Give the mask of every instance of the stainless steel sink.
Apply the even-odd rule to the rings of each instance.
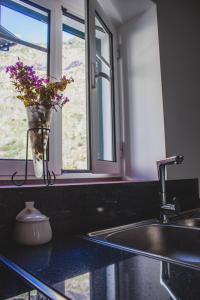
[[[187,227],[200,228],[200,210],[198,209],[194,209],[194,210],[187,212],[184,213],[176,217],[171,219],[170,223],[173,224]]]
[[[139,250],[143,252],[149,253],[164,257],[168,257],[172,259],[176,259],[189,262],[195,262],[200,264],[200,230],[169,225],[151,224],[153,225],[148,225],[134,228],[123,231],[108,234],[105,238],[108,242],[120,245],[129,248]]]
[[[173,223],[177,225],[189,227],[193,227],[193,228],[195,227],[200,228],[200,218],[187,218],[185,219],[180,219],[173,222]]]
[[[98,242],[111,245],[132,252],[145,255],[156,258],[179,263],[200,269],[200,228],[184,227],[184,226],[168,224],[150,223],[152,224],[141,224],[137,225],[133,224],[123,228],[123,226],[117,229],[109,229],[107,232],[103,231],[90,234],[90,238]],[[180,220],[180,222],[185,222],[188,220]]]

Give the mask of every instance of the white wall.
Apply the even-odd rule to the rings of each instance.
[[[119,29],[119,37],[121,52],[121,58],[119,61],[121,73],[121,97],[123,101],[124,111],[125,114],[123,136],[126,161],[124,161],[125,169],[125,176],[138,180],[152,180],[157,178],[156,160],[165,157],[165,142],[162,95],[159,49],[156,5],[152,3],[151,7],[143,13],[135,17],[130,21],[122,25]]]
[[[171,4],[165,0],[157,0],[158,18],[159,39],[160,45],[161,69],[163,89],[163,94],[165,122],[166,146],[166,151],[167,155],[180,154],[185,155],[184,164],[168,168],[168,179],[185,178],[200,178],[200,1],[194,0],[173,0]]]
[[[146,10],[152,6],[152,1],[148,0],[101,0],[97,0],[104,11],[109,17],[111,22],[116,26],[119,26],[127,22],[134,17],[142,13]]]

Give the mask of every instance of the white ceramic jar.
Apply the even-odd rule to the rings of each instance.
[[[41,212],[34,207],[34,202],[25,202],[25,208],[16,216],[16,220],[14,230],[14,240],[20,244],[27,245],[40,245],[49,242],[52,238],[52,232],[49,220],[49,218],[41,213]]]

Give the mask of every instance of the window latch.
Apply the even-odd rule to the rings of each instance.
[[[96,79],[100,78],[104,78],[109,81],[111,81],[111,77],[104,72],[101,71],[97,72],[96,71],[96,65],[97,64],[93,63],[91,65],[91,75],[92,79],[90,80],[92,80],[91,84],[92,88],[96,88]]]

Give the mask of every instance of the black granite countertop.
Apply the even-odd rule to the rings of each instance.
[[[1,253],[4,256],[48,286],[54,289],[62,295],[70,298],[71,299],[89,299],[90,287],[90,274],[96,273],[96,270],[103,269],[110,265],[115,264],[131,257],[131,254],[108,247],[103,246],[77,237],[65,237],[57,239],[45,245],[30,247],[21,246],[14,244],[12,244],[2,249]]]
[[[81,185],[42,187],[1,188],[0,196],[0,300],[47,299],[39,296],[35,297],[36,293],[31,291],[38,286],[31,284],[32,280],[57,293],[55,297],[48,297],[52,299],[60,299],[59,295],[66,299],[79,300],[166,300],[172,299],[191,300],[200,299],[200,271],[157,260],[134,253],[130,253],[76,237],[69,234],[82,234],[93,231],[136,222],[157,217],[159,213],[159,185],[157,181],[152,182]],[[12,243],[15,216],[22,210],[26,200],[35,201],[35,207],[50,218],[51,225],[55,238],[51,243],[36,247],[22,247]],[[167,191],[169,199],[175,195],[180,202],[181,210],[183,211],[199,207],[198,180],[193,178],[188,180],[176,180],[167,182]],[[8,265],[11,270],[11,264],[14,271],[17,266],[20,276],[31,279],[26,283],[12,271],[8,271]],[[28,291],[28,296],[17,296]],[[2,260],[3,255],[9,264]],[[10,243],[9,247],[4,245]]]
[[[200,299],[200,287],[198,283],[200,279],[200,272],[192,269],[134,254],[102,245],[76,237],[64,237],[55,240],[45,245],[33,247],[12,246],[1,249],[1,253],[7,258],[49,287],[67,299],[78,300],[105,300],[109,299],[118,300],[132,299],[137,300],[157,300],[170,300],[173,293],[178,299],[185,300],[190,300]],[[0,285],[0,299],[8,299],[1,291],[6,288]]]

